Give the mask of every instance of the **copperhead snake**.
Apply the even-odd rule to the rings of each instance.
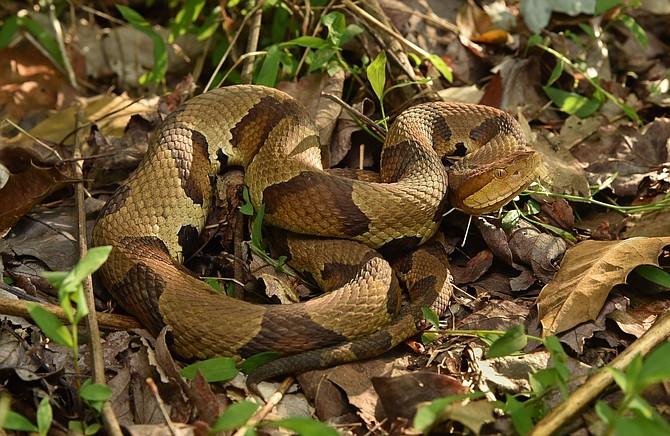
[[[285,356],[260,368],[252,375],[256,381],[284,373],[299,372],[378,355],[417,333],[424,325],[421,307],[430,307],[440,315],[445,309],[452,290],[444,247],[429,240],[436,231],[448,204],[477,215],[498,209],[535,180],[540,157],[525,148],[525,138],[516,120],[504,112],[485,106],[441,102],[418,105],[403,112],[391,126],[382,149],[379,182],[352,179],[323,170],[319,140],[313,120],[302,105],[283,92],[262,86],[242,85],[212,90],[189,100],[164,120],[154,137],[141,164],[117,190],[102,211],[93,231],[93,245],[113,245],[111,255],[101,269],[102,280],[117,302],[156,335],[165,325],[171,327],[174,351],[185,358],[200,359],[217,356],[246,357],[269,349]],[[290,305],[256,305],[217,294],[182,266],[184,247],[193,242],[203,227],[211,204],[213,178],[226,166],[242,166],[252,202],[256,210],[265,203],[264,223],[289,231],[283,244],[291,266],[314,277],[326,293],[312,300]],[[396,274],[405,284],[413,301],[401,308],[401,293]],[[448,156],[464,156],[446,170],[443,161]],[[394,272],[379,252],[394,258]]]

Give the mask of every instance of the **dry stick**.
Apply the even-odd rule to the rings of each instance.
[[[138,328],[142,328],[141,324],[133,317],[120,315],[116,315],[100,312],[96,312],[96,317],[101,328],[107,331],[121,331]],[[22,317],[27,319],[31,318],[26,305],[25,301],[6,298],[0,298],[0,314],[10,316]],[[49,304],[31,303],[38,305],[58,318],[62,322],[68,322],[68,318],[63,310],[58,306]]]
[[[92,358],[94,383],[106,386],[104,367],[98,322],[96,316],[92,282],[91,276],[87,276],[83,283],[86,299],[86,303],[90,309],[86,317]],[[81,258],[87,253],[87,238],[86,215],[84,205],[84,187],[82,182],[76,182],[75,187],[75,199],[77,210],[78,239]],[[106,431],[111,435],[123,435],[117,419],[109,401],[104,401],[102,409],[102,416]],[[82,162],[77,160],[81,155],[81,146],[80,135],[75,135],[75,144],[73,156],[75,160],[73,164],[76,180],[83,180]],[[78,111],[76,118],[76,125],[80,124],[84,116],[82,111]]]
[[[52,0],[49,0],[48,5],[48,14],[56,36],[56,40],[63,59],[63,63],[71,86],[76,90],[79,90],[79,86],[68,54],[64,42],[62,28],[55,14],[55,7]]]
[[[159,407],[159,409],[167,425],[171,435],[175,436],[179,435],[173,423],[170,418],[169,414],[161,397],[157,386],[152,378],[150,376],[145,380],[153,394]]]
[[[246,50],[247,53],[256,52],[258,48],[258,43],[262,19],[262,6],[265,0],[258,0],[253,18],[252,19]],[[250,84],[252,80],[253,71],[255,56],[249,56],[246,60],[243,66],[241,74],[241,79],[242,83]],[[253,0],[249,0],[249,8],[254,4]]]
[[[288,376],[270,397],[264,406],[260,409],[248,420],[246,424],[235,432],[233,436],[244,436],[249,428],[254,426],[265,418],[281,400],[291,385],[295,382],[295,378],[292,376]]]
[[[218,73],[221,69],[228,56],[232,50],[238,38],[246,24],[249,19],[254,16],[254,15],[259,8],[260,10],[260,6],[256,6],[250,13],[246,15],[241,24],[238,30],[235,34],[233,38],[230,42],[228,48],[220,60],[212,74],[207,84],[203,90],[203,92],[207,92],[210,88],[214,79]],[[222,83],[222,82],[216,85],[219,87]]]
[[[562,403],[541,420],[528,435],[549,435],[557,431],[581,409],[597,397],[613,380],[613,373],[601,370],[577,389]],[[653,326],[606,366],[623,371],[638,354],[644,356],[661,343],[670,338],[670,313],[666,312],[659,315]]]

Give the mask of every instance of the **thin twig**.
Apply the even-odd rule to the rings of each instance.
[[[337,96],[329,93],[322,93],[322,96],[331,100],[339,104],[348,112],[353,116],[357,118],[365,125],[372,130],[383,139],[386,135],[386,133],[381,126],[380,126],[371,119],[364,114],[347,103]]]
[[[252,428],[264,419],[281,400],[291,386],[295,381],[294,376],[288,376],[270,397],[264,406],[259,409],[247,422],[246,424],[235,432],[233,436],[244,436],[249,428]]]
[[[263,13],[262,6],[265,0],[257,0],[254,16],[250,25],[250,30],[247,42],[246,53],[256,52],[258,48],[258,44]],[[241,74],[241,82],[247,84],[251,83],[252,79],[255,56],[249,56],[244,63]],[[250,6],[253,5],[254,1],[250,0]]]
[[[161,397],[160,396],[157,386],[154,381],[151,377],[146,379],[147,386],[149,386],[156,400],[160,410],[171,434],[174,436],[178,435],[177,431],[173,423],[170,418],[169,414]]]
[[[105,373],[98,321],[96,317],[92,279],[90,275],[83,281],[86,303],[90,309],[86,317],[86,322],[88,329],[91,351],[94,383],[101,385],[106,385]],[[80,257],[84,257],[88,248],[87,236],[86,215],[84,203],[85,188],[82,182],[76,182],[75,187],[75,199],[77,211],[78,240],[80,253]],[[103,423],[108,434],[118,436],[123,434],[113,410],[109,401],[104,401],[102,411]],[[76,179],[83,180],[83,162],[75,160],[72,164]],[[75,135],[75,144],[73,158],[77,159],[81,156],[82,142],[79,135]],[[75,128],[81,123],[84,117],[83,111],[79,111],[76,116]]]
[[[96,315],[100,328],[107,331],[122,331],[132,329],[137,329],[142,328],[141,324],[133,317],[97,312]],[[22,300],[18,300],[0,297],[0,314],[5,315],[22,317],[28,319],[32,318],[26,307],[27,302]],[[58,306],[33,302],[30,304],[36,304],[49,312],[55,316],[61,321],[68,323],[68,318],[63,310]]]
[[[211,87],[214,79],[218,73],[221,69],[228,56],[232,50],[238,38],[246,25],[248,20],[257,12],[255,11],[261,7],[257,5],[250,13],[245,16],[233,38],[230,42],[228,47],[226,51],[220,60],[215,69],[212,73],[210,78],[207,84],[203,90],[203,92],[207,92]],[[221,85],[222,81],[217,86],[217,87]]]
[[[69,80],[70,84],[75,90],[79,90],[79,86],[68,54],[65,46],[62,29],[60,23],[55,14],[55,7],[52,0],[48,0],[48,14],[55,33],[57,43],[63,59],[63,64]]]

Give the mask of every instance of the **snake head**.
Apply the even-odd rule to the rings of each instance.
[[[517,151],[506,156],[501,157],[492,162],[482,163],[477,163],[466,158],[457,163],[448,170],[449,198],[451,205],[469,214],[480,215],[494,211],[505,205],[525,189],[538,177],[541,160],[539,155],[534,151]]]

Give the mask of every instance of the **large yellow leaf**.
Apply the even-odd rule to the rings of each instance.
[[[545,335],[561,333],[583,322],[595,319],[604,304],[611,289],[618,284],[625,283],[627,275],[638,265],[658,265],[658,257],[665,245],[670,245],[670,237],[660,237],[652,238],[638,237],[619,241],[584,241],[568,249],[561,264],[561,268],[552,281],[543,288],[537,300],[539,315]]]

